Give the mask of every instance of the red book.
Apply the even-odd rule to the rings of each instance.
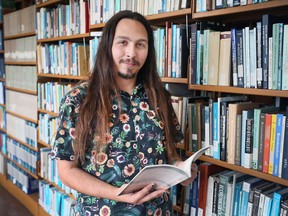
[[[203,210],[203,216],[205,216],[206,205],[207,197],[208,180],[209,176],[222,171],[226,169],[224,168],[207,162],[203,162],[205,163],[200,164],[199,168],[200,172],[200,180],[199,191],[201,191],[198,196],[199,201],[198,206],[200,208]]]
[[[270,146],[270,136],[271,130],[272,114],[267,113],[265,117],[265,122],[264,141],[263,158],[263,171],[264,173],[268,173],[269,164]]]

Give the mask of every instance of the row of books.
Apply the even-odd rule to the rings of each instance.
[[[60,103],[65,94],[71,89],[72,85],[71,83],[65,83],[51,82],[47,82],[45,83],[38,83],[38,108],[53,112],[58,113],[59,109]]]
[[[34,32],[35,32],[36,14],[36,12],[35,5],[32,5],[21,10],[9,13],[4,15],[4,24],[5,28],[4,35],[5,37],[12,36],[19,34]],[[17,25],[14,24],[17,23]]]
[[[39,131],[38,135],[38,139],[42,141],[47,144],[51,145],[53,143],[53,139],[56,133],[58,124],[58,118],[54,116],[52,116],[48,114],[43,113],[39,113],[39,127],[38,131]]]
[[[37,162],[39,159],[39,154],[38,152],[31,149],[8,137],[7,140],[7,157],[19,164],[30,172],[36,175],[37,175]]]
[[[288,34],[288,26],[284,24],[284,20],[268,14],[264,14],[260,22],[252,23],[248,26],[233,28],[227,31],[227,27],[221,24],[213,22],[197,22],[191,25],[191,47],[190,51],[191,71],[189,82],[191,84],[216,85],[233,86],[248,88],[259,88],[281,90],[288,90],[287,82],[288,66],[287,64],[288,52],[287,46],[288,42],[286,35]]]
[[[129,10],[133,11],[138,12],[146,16],[149,15],[156,14],[178,10],[188,8],[190,7],[191,1],[189,0],[149,0],[145,1],[139,0],[119,0],[111,1],[106,0],[102,1],[90,1],[90,24],[95,24],[105,22],[116,13],[123,10]]]
[[[36,14],[37,18],[37,39],[42,39],[58,37],[67,36],[86,33],[89,32],[89,20],[88,1],[80,0],[81,1],[75,0],[70,0],[68,5],[58,4],[56,8],[51,8],[41,7],[39,11],[38,10]]]
[[[27,194],[38,192],[39,186],[39,184],[38,179],[36,179],[32,176],[27,173],[18,166],[13,163],[14,162],[9,161],[7,164],[7,168],[8,180],[9,180],[20,189]]]
[[[33,148],[37,149],[37,124],[12,115],[8,113],[6,114],[7,124],[7,134],[11,135],[12,136],[18,140],[32,147]]]
[[[270,1],[268,0],[223,0],[219,1],[213,0],[196,0],[196,12],[204,12],[219,9],[232,7],[248,5],[249,4],[255,4]]]
[[[11,65],[7,65],[5,66],[6,76],[6,87],[10,87],[17,88],[24,90],[36,92],[37,90],[37,70],[36,66],[21,66]]]
[[[90,48],[87,44],[67,42],[60,41],[58,45],[53,44],[37,45],[37,51],[38,73],[51,74],[69,75],[74,76],[83,76],[87,74],[89,70],[88,62],[89,56],[89,52]]]
[[[74,199],[53,186],[48,182],[44,180],[40,180],[39,183],[39,203],[42,208],[49,214],[51,215],[64,216],[75,216],[76,214],[73,208],[74,208],[75,203],[75,199]]]
[[[4,41],[5,51],[4,55],[6,63],[7,62],[36,62],[36,36],[31,36],[29,37],[19,38],[10,40],[6,40]]]
[[[184,215],[216,215],[223,216],[227,215],[236,216],[259,215],[259,216],[282,215],[285,210],[287,216],[288,191],[288,187],[284,186],[255,177],[235,171],[225,170],[212,164],[206,162],[199,165],[200,174],[199,174],[193,183],[185,188],[184,209]]]
[[[188,151],[194,152],[203,147],[208,146],[214,146],[211,150],[206,152],[205,154],[219,160],[245,167],[254,169],[266,173],[283,178],[288,179],[287,172],[287,161],[288,139],[287,121],[288,107],[284,110],[274,106],[264,106],[254,102],[247,101],[247,96],[242,95],[234,96],[219,97],[215,101],[206,97],[177,97],[177,100],[173,99],[172,102],[177,116],[184,132],[187,124],[188,128],[188,136],[185,137],[185,141]]]
[[[13,113],[16,113],[20,115],[28,118],[32,120],[29,121],[33,121],[37,122],[37,95],[29,94],[8,90],[6,89],[5,94],[6,92],[6,111],[9,111]]]
[[[161,27],[154,29],[155,46],[157,57],[158,72],[160,76],[176,78],[187,78],[188,61],[189,51],[190,29],[189,25],[183,24],[179,24],[168,22],[166,22],[166,27],[161,28]]]
[[[44,179],[55,185],[62,190],[67,194],[76,197],[77,193],[74,189],[69,188],[69,187],[62,183],[58,174],[57,160],[52,160],[50,156],[51,152],[51,148],[49,147],[42,147],[39,152],[40,154],[40,162],[41,160],[40,169],[40,176]]]

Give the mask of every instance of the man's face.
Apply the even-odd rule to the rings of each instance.
[[[136,78],[137,73],[141,68],[145,62],[147,57],[148,51],[148,37],[147,32],[144,26],[140,22],[130,19],[125,18],[120,21],[117,25],[112,47],[112,53],[116,71],[118,76],[125,79],[131,79]]]

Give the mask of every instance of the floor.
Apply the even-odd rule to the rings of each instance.
[[[26,209],[24,205],[23,205],[13,196],[1,185],[0,186],[0,215],[11,216],[32,216],[32,214]]]

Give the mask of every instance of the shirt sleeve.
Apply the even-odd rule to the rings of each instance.
[[[78,117],[78,113],[80,105],[79,98],[81,98],[80,95],[81,92],[79,88],[75,88],[66,94],[60,103],[59,112],[58,126],[55,138],[54,145],[51,152],[51,158],[53,159],[73,161],[74,159],[74,155],[73,144],[75,137],[75,128]]]

